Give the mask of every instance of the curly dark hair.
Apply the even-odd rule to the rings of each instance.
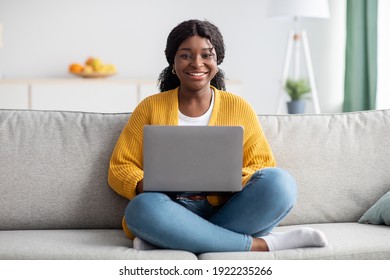
[[[180,81],[177,76],[172,73],[175,55],[181,43],[188,38],[194,36],[198,36],[206,38],[210,41],[216,52],[217,58],[217,65],[221,64],[225,56],[225,47],[223,37],[221,33],[217,27],[208,21],[194,20],[189,20],[181,23],[174,28],[170,33],[168,37],[165,52],[166,58],[169,64],[160,74],[158,80],[159,87],[162,92],[176,88],[180,85]],[[211,82],[212,85],[221,90],[225,90],[225,79],[223,71],[220,69]]]

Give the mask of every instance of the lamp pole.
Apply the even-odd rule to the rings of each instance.
[[[301,41],[300,26],[300,21],[299,17],[294,17],[294,33],[293,37],[294,51],[294,63],[293,72],[292,76],[294,80],[298,80],[300,77],[300,45]]]
[[[277,104],[277,113],[279,114],[283,112],[283,106],[285,102],[285,94],[284,87],[287,81],[288,76],[291,65],[291,57],[293,56],[294,61],[292,77],[296,80],[300,78],[300,58],[301,46],[303,50],[308,76],[310,87],[311,88],[310,92],[312,99],[314,110],[315,113],[320,114],[320,109],[317,89],[315,81],[314,74],[310,52],[306,31],[302,30],[298,31],[296,30],[290,32],[288,39],[287,47],[281,82],[280,91]]]

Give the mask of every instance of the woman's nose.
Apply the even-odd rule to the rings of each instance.
[[[203,66],[204,62],[202,57],[200,56],[195,56],[192,60],[192,64],[194,67],[198,67]]]

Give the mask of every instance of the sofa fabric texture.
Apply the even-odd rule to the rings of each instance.
[[[57,229],[121,228],[121,218],[127,201],[113,192],[107,185],[108,160],[118,137],[129,115],[116,115],[58,112],[20,111],[5,111],[0,111],[0,162],[2,162],[0,169],[0,205],[1,209],[0,218],[0,230]]]
[[[369,111],[364,112],[324,115],[259,116],[260,121],[274,153],[278,166],[289,170],[296,179],[300,190],[296,206],[281,225],[288,225],[310,223],[356,222],[377,200],[390,190],[390,173],[387,169],[390,165],[390,111]]]
[[[278,166],[287,170],[296,178],[298,185],[298,200],[293,210],[276,230],[281,231],[301,226],[309,226],[323,230],[330,244],[323,248],[304,248],[271,252],[207,253],[196,256],[190,252],[165,250],[140,251],[132,249],[132,241],[126,238],[121,229],[121,220],[128,201],[117,194],[108,186],[107,179],[108,163],[115,144],[130,115],[73,112],[13,110],[0,110],[0,259],[390,259],[390,230],[389,226],[357,223],[363,214],[390,190],[390,110],[371,111],[335,114],[301,115],[260,115],[259,120],[274,153]]]

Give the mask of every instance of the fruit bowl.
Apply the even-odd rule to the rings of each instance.
[[[82,72],[78,73],[69,72],[72,74],[83,78],[105,78],[111,76],[115,74],[115,72],[109,73],[97,73],[99,72],[86,73]]]
[[[84,78],[103,78],[111,76],[115,74],[116,74],[116,66],[113,64],[106,64],[102,62],[99,58],[89,57],[84,64],[85,65],[78,63],[73,63],[69,65],[68,69],[71,74]]]

